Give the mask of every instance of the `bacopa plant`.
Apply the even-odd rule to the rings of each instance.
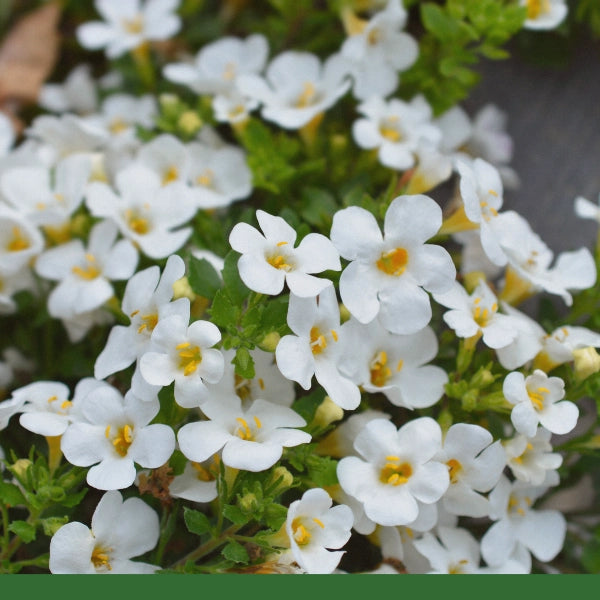
[[[406,0],[252,1],[147,0],[46,3],[32,0],[1,15],[8,29],[0,53],[39,53],[34,90],[4,94],[0,116],[0,458],[0,573],[397,573],[495,573],[594,572],[600,560],[597,523],[600,441],[596,408],[600,391],[599,251],[584,247],[555,254],[518,210],[504,210],[503,203],[518,179],[504,112],[491,104],[472,116],[460,105],[477,83],[477,62],[507,57],[509,40],[559,28],[566,37],[580,21],[600,35],[600,7],[563,0]],[[578,216],[600,221],[599,206],[580,196],[573,206]],[[562,491],[589,498],[573,512]],[[1,91],[18,81],[18,71],[5,71]]]

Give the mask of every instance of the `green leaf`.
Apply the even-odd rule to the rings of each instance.
[[[288,509],[284,505],[273,503],[271,503],[265,507],[264,516],[265,521],[268,527],[274,530],[279,530],[285,521],[286,521]]]
[[[236,563],[248,564],[249,560],[249,556],[245,548],[241,544],[234,540],[232,540],[223,548],[222,553],[223,557]]]
[[[337,466],[338,462],[330,457],[326,456],[320,456],[313,454],[307,458],[306,464],[308,469],[308,475],[316,487],[324,487],[336,485],[338,483],[337,472]]]
[[[30,543],[36,539],[36,530],[34,526],[26,522],[27,521],[18,520],[13,522],[8,526],[9,530],[16,534],[24,543]]]
[[[0,501],[8,507],[19,505],[26,504],[26,500],[21,491],[16,485],[2,481],[0,481]]]
[[[425,3],[421,5],[421,17],[424,27],[438,39],[442,41],[448,41],[457,38],[460,33],[460,29],[459,22],[454,19],[450,16],[438,5],[431,3]]]
[[[66,507],[71,507],[76,506],[80,503],[87,493],[89,488],[85,487],[76,493],[71,493],[67,495],[63,499],[59,501],[59,504]]]
[[[328,232],[331,226],[333,215],[336,211],[338,207],[334,197],[329,191],[314,187],[305,187],[302,191],[301,195],[303,203],[303,207],[301,211],[301,216],[309,223]]]
[[[191,257],[189,265],[189,273],[188,280],[193,292],[212,301],[217,291],[222,287],[222,281],[220,276],[209,261],[205,259],[199,259]]]
[[[66,516],[60,517],[49,517],[41,520],[43,531],[45,536],[51,537],[65,524],[69,522],[69,517],[65,515]]]
[[[253,379],[255,375],[254,361],[248,349],[243,347],[237,349],[233,362],[236,374],[245,379]]]
[[[236,303],[242,303],[240,302],[249,296],[250,290],[242,281],[240,277],[237,263],[241,255],[235,251],[231,251],[225,256],[224,265],[222,272],[224,283],[228,294],[232,301]]]
[[[233,505],[225,505],[223,508],[223,515],[231,522],[236,525],[244,525],[249,522],[250,518],[237,506]]]
[[[231,328],[235,328],[236,326],[240,311],[239,307],[233,304],[233,302],[224,290],[218,290],[216,293],[209,311],[211,317],[211,321],[218,326],[226,329]]]
[[[212,527],[209,518],[203,513],[184,506],[184,519],[187,529],[192,533],[198,535],[202,535],[211,531]]]

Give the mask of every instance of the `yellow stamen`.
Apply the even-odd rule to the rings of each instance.
[[[110,434],[111,427],[112,426],[108,425],[105,430],[105,437],[108,438],[109,438]]]
[[[262,424],[260,420],[257,416],[254,416],[253,418],[258,429],[262,428]]]
[[[61,409],[64,410],[71,407],[72,403],[71,401],[66,400],[62,402],[60,406]]]
[[[109,129],[112,134],[117,135],[121,133],[129,128],[129,126],[126,121],[119,117],[117,117],[111,121],[109,125]]]
[[[84,267],[77,265],[71,269],[74,274],[83,279],[88,280],[93,280],[101,274],[101,270],[96,265],[96,260],[94,256],[88,253],[84,255],[87,262]]]
[[[244,440],[252,440],[253,436],[252,432],[247,422],[243,418],[239,417],[235,419],[242,426],[235,432],[239,437]]]
[[[282,255],[273,255],[266,258],[267,262],[276,269],[283,270],[287,272],[291,271],[293,266],[286,262],[287,258]]]
[[[305,82],[303,85],[303,90],[302,92],[296,101],[295,106],[297,108],[305,108],[312,105],[316,103],[318,94],[317,95],[317,90],[313,83],[309,82]]]
[[[158,321],[158,314],[148,314],[146,315],[142,315],[141,320],[142,322],[137,331],[138,334],[140,334],[144,331],[151,333],[157,325]],[[135,311],[136,315],[139,311]]]
[[[401,485],[407,482],[411,476],[413,472],[411,465],[406,462],[399,464],[398,465],[399,459],[393,462],[387,462],[381,470],[380,475],[380,482],[396,486]]]
[[[405,362],[401,359],[399,359],[399,360],[396,367],[396,371],[399,372],[401,371],[403,367],[403,362]]]
[[[163,186],[168,184],[179,179],[179,169],[173,165],[168,168],[163,177],[162,182]]]
[[[259,378],[258,381],[259,386],[261,390],[264,390],[265,388],[264,380],[261,378]]]
[[[321,520],[317,518],[313,518],[313,521],[320,527],[324,529],[325,527],[325,526]]]
[[[215,480],[215,477],[211,474],[209,470],[205,469],[202,465],[196,462],[192,461],[191,464],[196,472],[196,476],[198,480],[204,481],[206,482]]]
[[[206,187],[210,187],[212,185],[214,177],[214,172],[210,169],[206,169],[203,173],[196,178],[196,184]]]
[[[117,431],[117,435],[115,437],[112,441],[113,446],[118,454],[123,457],[127,455],[128,450],[130,446],[133,441],[133,434],[132,436],[133,428],[129,425],[125,425]],[[106,434],[109,432],[110,427],[107,427]]]
[[[192,346],[190,342],[185,342],[176,346],[180,359],[179,368],[183,370],[185,377],[195,372],[202,361],[202,354],[200,348],[197,346]]]
[[[392,372],[390,368],[386,366],[387,362],[387,353],[382,349],[374,358],[370,366],[370,380],[373,385],[378,387],[382,387],[386,385],[388,380],[392,374]]]
[[[288,242],[286,241],[281,241],[276,244],[278,247],[288,244]]]
[[[140,215],[138,211],[131,209],[125,210],[125,219],[129,228],[134,232],[140,235],[144,235],[148,233],[151,228],[150,221],[146,218]]]
[[[59,398],[55,395],[54,395],[49,398],[48,399],[48,403],[51,403],[57,400]]]
[[[21,230],[18,226],[12,226],[12,238],[6,246],[6,250],[10,252],[16,252],[24,250],[30,247],[30,243],[28,239],[24,236]]]
[[[128,33],[134,35],[139,34],[143,31],[144,23],[143,16],[138,14],[134,17],[130,19],[123,19],[121,23],[122,23],[123,29]]]
[[[446,463],[449,469],[449,474],[451,483],[457,483],[459,474],[463,469],[461,463],[455,459],[451,459]]]
[[[310,335],[310,344],[312,353],[316,355],[321,353],[327,346],[327,342],[325,336],[321,332],[319,328],[315,326],[311,328]]]
[[[377,268],[389,275],[395,276],[399,276],[403,274],[408,264],[408,252],[403,248],[395,248],[395,249],[382,253],[376,264]]]
[[[531,20],[536,20],[539,16],[550,12],[550,4],[549,0],[527,0],[527,18]]]
[[[293,535],[294,539],[298,545],[306,545],[310,541],[311,535],[304,525],[301,523],[299,518],[296,518],[292,523],[292,527]]]
[[[106,550],[100,547],[95,547],[93,551],[91,556],[91,560],[93,564],[96,569],[101,568],[105,568],[108,570],[112,570],[109,560],[110,560],[110,556]]]

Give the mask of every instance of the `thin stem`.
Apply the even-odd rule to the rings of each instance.
[[[190,561],[195,562],[200,559],[209,554],[228,541],[241,527],[241,525],[233,525],[224,531],[216,538],[210,540],[174,563],[170,568],[173,568],[184,565]]]

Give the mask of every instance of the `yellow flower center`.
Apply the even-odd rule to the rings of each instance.
[[[318,355],[327,347],[328,343],[325,335],[318,326],[313,326],[310,331],[310,344],[313,355]],[[334,329],[330,330],[331,337],[334,342],[338,342],[338,334]]]
[[[28,238],[24,235],[21,229],[17,226],[12,226],[12,238],[8,242],[6,246],[6,250],[10,252],[16,252],[28,249],[30,246],[30,242]]]
[[[527,18],[532,20],[536,19],[541,15],[547,14],[550,10],[550,4],[549,0],[527,0]]]
[[[206,187],[211,187],[213,183],[214,177],[214,172],[210,169],[205,169],[196,179],[196,184]]]
[[[95,546],[92,553],[91,560],[95,568],[98,569],[112,570],[112,567],[110,563],[110,557],[109,550],[105,549],[100,546]]]
[[[402,458],[395,456],[386,456],[386,462],[380,472],[380,481],[383,483],[395,486],[401,485],[406,483],[412,475],[413,471],[412,466],[406,462],[400,462]]]
[[[456,563],[452,564],[449,568],[448,574],[463,574],[464,572],[464,565],[468,564],[469,561],[465,559],[461,559]]]
[[[153,331],[156,326],[158,322],[158,315],[154,313],[143,315],[140,317],[141,323],[136,333],[140,334],[145,331],[149,333]],[[139,313],[139,309],[130,314],[130,317],[133,318]]]
[[[116,117],[110,122],[109,127],[110,132],[115,135],[121,133],[129,128],[129,126],[121,117]]]
[[[179,179],[179,171],[177,167],[173,165],[171,165],[164,174],[162,181],[163,186],[168,184]]]
[[[298,545],[305,545],[309,543],[312,536],[311,531],[315,526],[310,525],[306,526],[305,523],[301,517],[296,517],[292,523],[292,530],[294,539]],[[320,528],[324,530],[325,526],[324,524],[319,518],[314,518],[310,519]]]
[[[381,30],[377,28],[374,28],[368,33],[367,38],[367,43],[372,46],[376,45],[382,38]]]
[[[137,210],[132,209],[128,209],[125,213],[125,219],[129,228],[134,232],[140,235],[144,235],[148,233],[151,228],[149,220],[141,215]]]
[[[114,448],[121,457],[126,457],[129,448],[133,441],[133,426],[127,424],[118,429],[111,441]],[[111,431],[112,427],[108,425],[105,431],[105,436],[107,439],[111,439]]]
[[[458,460],[454,459],[450,459],[446,464],[449,469],[449,475],[451,483],[457,483],[460,472],[463,470],[462,464]]]
[[[179,368],[183,370],[185,376],[195,373],[202,360],[202,354],[200,349],[198,346],[194,346],[189,342],[184,342],[177,345],[176,349],[180,358]]]
[[[191,461],[191,464],[196,472],[196,478],[201,481],[207,482],[216,480],[216,478],[209,470],[205,468],[199,463]]]
[[[231,81],[235,78],[236,74],[236,64],[233,62],[228,62],[225,66],[225,68],[222,75],[224,80],[227,81]]]
[[[92,280],[99,276],[101,272],[100,268],[96,265],[96,257],[89,253],[85,255],[86,263],[84,267],[79,266],[75,266],[71,269],[73,273],[82,279],[87,280]]]
[[[520,498],[514,494],[511,494],[509,498],[508,505],[508,509],[511,513],[515,513],[523,517],[526,513],[526,510],[523,505],[528,508],[532,505],[532,500],[528,497]]]
[[[377,260],[376,265],[378,269],[389,275],[395,276],[399,276],[403,274],[408,264],[408,252],[403,248],[395,248],[395,249],[382,253],[379,259]]]
[[[481,299],[482,298],[478,297],[474,299],[473,318],[480,328],[484,328],[488,326],[490,321],[493,316],[497,311],[498,306],[495,302],[489,309],[480,307]]]
[[[547,388],[543,387],[539,387],[534,391],[527,390],[528,395],[535,409],[539,411],[543,409],[544,407],[545,394],[549,393],[551,391]]]
[[[394,143],[398,143],[403,139],[403,135],[401,130],[399,126],[399,119],[397,116],[393,115],[382,120],[379,127],[380,134],[385,138],[390,141]]]
[[[142,32],[144,24],[143,18],[141,15],[137,15],[130,19],[124,19],[122,22],[123,29],[128,33],[134,35],[139,34]]]
[[[297,99],[295,105],[296,108],[305,108],[312,105],[316,103],[318,94],[317,95],[317,90],[313,83],[309,82],[305,82],[303,85],[303,91]]]
[[[242,439],[248,441],[253,441],[255,438],[255,433],[256,433],[244,418],[239,417],[235,419],[239,424],[233,435],[236,435]],[[253,419],[256,429],[257,430],[262,428],[262,424],[260,420],[257,416],[254,416]]]
[[[370,378],[371,384],[378,387],[382,387],[386,385],[388,380],[392,375],[392,370],[387,366],[388,360],[387,353],[382,350],[376,354],[370,365]],[[399,360],[397,371],[401,370],[403,361]]]

